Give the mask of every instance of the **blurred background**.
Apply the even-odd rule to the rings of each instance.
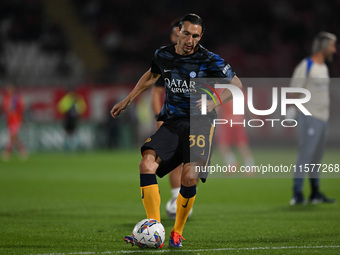
[[[172,0],[160,1],[102,0],[0,0],[0,106],[4,99],[8,85],[13,83],[23,98],[23,124],[19,135],[29,152],[40,151],[110,149],[126,149],[138,147],[155,130],[156,126],[150,103],[150,93],[145,93],[117,120],[112,119],[109,112],[114,103],[124,98],[141,76],[150,66],[154,51],[161,46],[169,44],[170,26],[171,22],[189,12],[198,13],[206,22],[206,32],[200,44],[218,54],[230,64],[240,78],[268,77],[289,78],[297,64],[310,53],[311,42],[316,33],[322,30],[334,33],[339,37],[340,14],[340,1],[298,0],[258,1],[242,0],[188,1]],[[251,143],[255,146],[266,145],[297,146],[295,129],[284,129],[279,126],[275,128],[248,129]],[[337,115],[340,93],[339,85],[336,81],[331,88],[331,113],[328,137],[328,146],[338,146],[340,142],[339,130],[340,126]],[[255,102],[259,108],[271,105],[271,87],[267,85],[254,85]],[[8,139],[4,115],[0,110],[0,149],[4,148]],[[340,77],[340,58],[336,55],[329,67],[330,77]],[[66,124],[73,115],[73,122]]]

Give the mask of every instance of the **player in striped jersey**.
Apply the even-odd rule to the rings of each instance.
[[[207,114],[202,116],[200,110],[201,104],[198,97],[197,102],[191,100],[192,92],[196,92],[195,83],[191,78],[223,78],[227,82],[242,89],[242,84],[228,63],[217,55],[209,51],[199,44],[204,32],[204,22],[197,14],[187,14],[181,20],[177,30],[178,40],[177,44],[161,48],[156,51],[153,58],[151,68],[141,77],[136,86],[125,99],[114,106],[110,112],[114,118],[123,112],[131,102],[140,94],[154,85],[160,76],[163,76],[166,89],[166,99],[157,120],[165,122],[145,143],[141,149],[143,157],[139,165],[140,175],[140,185],[143,202],[147,217],[160,221],[160,196],[156,176],[163,177],[180,164],[184,163],[181,178],[181,186],[177,201],[176,220],[170,236],[169,247],[182,247],[182,232],[189,213],[193,205],[196,195],[196,185],[199,178],[192,178],[190,174],[190,167],[209,163],[211,155],[211,144],[214,132],[212,122],[216,114],[215,108],[221,104],[231,100],[232,96],[230,90],[224,90],[220,95],[221,101],[211,100],[207,101]],[[190,120],[193,116],[200,119],[200,125],[196,133],[192,133]]]

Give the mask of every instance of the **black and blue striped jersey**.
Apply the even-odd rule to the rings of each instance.
[[[226,82],[230,82],[235,75],[235,73],[227,62],[217,55],[209,51],[200,45],[199,44],[199,49],[192,54],[183,56],[176,53],[175,50],[175,44],[157,49],[152,60],[151,71],[153,73],[161,74],[163,79],[166,90],[166,96],[165,101],[158,118],[159,121],[164,121],[168,119],[185,117],[188,118],[193,113],[190,109],[194,108],[189,103],[193,102],[192,97],[197,91],[197,90],[194,78],[226,78]],[[197,109],[197,114],[201,114],[200,113]]]

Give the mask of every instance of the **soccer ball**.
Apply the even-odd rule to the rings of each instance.
[[[173,220],[175,220],[176,216],[177,204],[177,198],[175,197],[171,199],[167,202],[166,206],[166,210],[169,218]],[[189,213],[188,218],[192,215],[192,208]]]
[[[136,245],[141,248],[160,248],[163,246],[165,238],[165,230],[163,226],[159,221],[152,219],[143,219],[142,221],[138,222],[135,226],[133,230],[133,236],[135,245]]]

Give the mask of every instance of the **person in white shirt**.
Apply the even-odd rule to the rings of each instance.
[[[311,94],[311,99],[304,105],[312,115],[305,115],[301,112],[298,113],[299,143],[299,149],[298,158],[296,162],[297,169],[302,169],[302,172],[298,171],[294,174],[293,197],[290,202],[291,205],[302,204],[306,204],[302,191],[305,172],[303,171],[305,164],[320,164],[323,156],[325,145],[327,124],[329,116],[329,106],[330,102],[329,93],[329,85],[330,81],[329,74],[325,61],[332,61],[333,56],[336,52],[336,35],[326,32],[319,32],[314,40],[312,47],[312,55],[302,60],[295,69],[292,78],[290,86],[305,88],[309,90]],[[309,176],[311,185],[311,194],[308,201],[313,204],[322,203],[334,203],[336,199],[331,199],[322,194],[320,190],[320,172],[316,171],[309,172]],[[293,96],[297,97],[299,95],[295,94]],[[299,168],[300,164],[303,168]]]

